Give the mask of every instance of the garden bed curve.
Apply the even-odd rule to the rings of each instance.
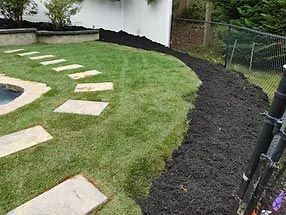
[[[190,122],[189,128],[180,147],[173,152],[172,159],[167,161],[163,173],[157,178],[153,180],[149,195],[144,199],[135,199],[141,207],[143,214],[150,215],[171,215],[175,214],[190,215],[233,215],[234,196],[237,192],[241,177],[255,144],[263,119],[259,114],[268,108],[268,99],[265,93],[259,88],[249,83],[243,75],[228,71],[221,65],[211,63],[168,48],[141,37],[136,37],[123,32],[118,33],[101,29],[100,33],[102,41],[165,53],[174,56],[182,61],[196,73],[202,81],[195,104],[196,109],[187,114]]]

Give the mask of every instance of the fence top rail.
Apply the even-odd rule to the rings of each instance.
[[[187,22],[192,22],[204,24],[212,24],[224,26],[231,28],[234,28],[242,30],[247,31],[258,34],[265,36],[273,37],[273,38],[286,40],[286,36],[283,36],[269,33],[260,31],[253,29],[245,27],[229,24],[219,22],[211,21],[199,20],[191,19],[175,18],[175,20]]]

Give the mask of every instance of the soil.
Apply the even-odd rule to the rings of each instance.
[[[203,45],[204,31],[204,25],[200,24],[197,24],[182,22],[177,21],[173,26],[172,33],[172,48],[184,51],[189,51],[195,48],[201,47]]]
[[[196,108],[187,115],[190,122],[189,128],[180,147],[173,152],[172,159],[166,162],[164,172],[152,182],[150,192],[146,199],[138,200],[144,215],[167,215],[171,214],[192,215],[229,215],[233,214],[234,195],[238,189],[243,171],[254,147],[257,136],[262,124],[262,118],[259,114],[268,108],[268,99],[261,89],[248,83],[242,75],[228,71],[223,66],[210,63],[170,49],[142,37],[135,37],[123,32],[116,33],[109,31],[101,30],[100,34],[103,41],[170,54],[181,60],[192,69],[193,69],[202,81],[195,104]]]
[[[228,215],[233,214],[234,199],[233,196],[238,189],[242,174],[255,143],[259,129],[262,123],[261,117],[259,113],[264,111],[268,106],[267,98],[261,90],[247,83],[246,80],[237,74],[228,72],[220,65],[216,65],[193,59],[191,67],[195,70],[203,82],[196,103],[196,109],[189,114],[190,127],[180,148],[173,153],[172,160],[167,162],[164,173],[153,182],[149,196],[140,203],[143,210],[144,214],[181,214],[204,215]]]
[[[74,31],[87,30],[87,28],[80,26],[67,26],[61,29],[56,29],[54,25],[52,23],[44,22],[36,22],[22,21],[20,24],[20,25],[11,20],[9,21],[0,18],[0,29],[8,29],[27,28],[35,28],[39,30],[54,31]]]

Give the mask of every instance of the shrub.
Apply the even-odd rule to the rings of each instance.
[[[225,22],[229,22],[233,24],[252,28],[256,28],[260,30],[269,32],[271,33],[285,35],[286,33],[286,21],[285,17],[286,7],[286,0],[248,0],[246,1],[214,1],[215,6],[214,21]]]
[[[50,0],[45,3],[45,5],[48,11],[46,14],[51,20],[57,29],[61,29],[71,24],[71,19],[70,21],[71,16],[75,15],[76,14],[80,11],[80,8],[79,3],[83,2],[81,0]]]
[[[12,20],[18,23],[19,24],[23,19],[23,15],[25,14],[29,15],[33,15],[37,13],[37,4],[32,0],[1,0],[0,3],[0,14],[4,16],[5,19]]]
[[[147,3],[150,4],[156,1],[154,0],[147,0]]]
[[[204,1],[200,1],[200,2],[192,4],[191,6],[184,11],[181,17],[184,18],[190,19],[194,19],[203,20],[205,17],[205,13],[206,7],[204,6],[206,6]]]

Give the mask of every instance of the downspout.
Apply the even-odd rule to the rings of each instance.
[[[123,1],[125,0],[120,0],[120,5],[121,9],[120,7],[121,13],[121,19],[122,25],[121,30],[124,31],[125,31],[125,16],[124,5]]]
[[[173,31],[172,26],[173,28],[173,0],[169,0],[169,5],[167,6],[169,6],[168,10],[169,12],[168,17],[169,15],[169,22],[167,28],[167,35],[168,35],[166,43],[167,45],[167,47],[171,47],[172,29]]]

